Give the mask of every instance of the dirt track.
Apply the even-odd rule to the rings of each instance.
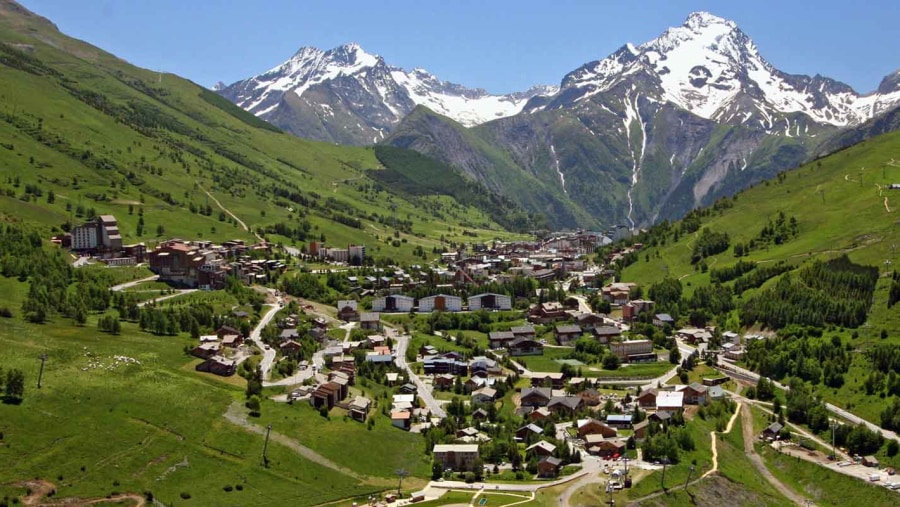
[[[758,471],[775,489],[799,506],[806,506],[806,500],[781,482],[766,468],[761,458],[756,452],[754,448],[754,436],[752,415],[748,406],[744,405],[741,410],[743,425],[743,436],[745,453]]]
[[[135,494],[121,494],[108,497],[92,499],[64,498],[53,500],[45,500],[46,497],[55,491],[56,486],[50,482],[38,479],[17,483],[18,486],[29,488],[30,494],[22,498],[22,505],[29,506],[45,507],[66,506],[77,506],[96,505],[106,503],[119,502],[125,500],[134,500],[134,507],[143,507],[147,504],[143,496]]]

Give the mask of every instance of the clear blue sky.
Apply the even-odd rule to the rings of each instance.
[[[735,21],[756,43],[764,57],[784,72],[812,75],[818,73],[845,82],[864,94],[875,89],[882,77],[900,67],[900,44],[897,33],[900,16],[900,0],[837,1],[753,0],[704,1],[508,0],[259,0],[20,0],[23,5],[56,23],[62,31],[100,47],[139,66],[175,73],[208,87],[220,80],[229,84],[277,66],[304,45],[327,49],[354,40],[369,52],[383,56],[388,63],[409,69],[419,66],[446,80],[499,93],[523,90],[534,84],[557,84],[565,74],[584,63],[603,58],[627,42],[638,44],[655,37],[670,26],[679,26],[691,11],[704,10]]]

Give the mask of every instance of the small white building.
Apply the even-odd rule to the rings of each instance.
[[[656,399],[656,406],[657,412],[667,412],[671,414],[683,409],[684,407],[684,391],[658,391]]]

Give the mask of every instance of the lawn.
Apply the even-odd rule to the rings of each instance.
[[[261,425],[272,424],[274,430],[292,438],[322,455],[362,475],[383,478],[393,477],[394,471],[401,468],[405,469],[414,477],[430,477],[431,460],[424,454],[425,444],[420,435],[403,431],[392,426],[389,418],[381,414],[381,406],[371,408],[370,415],[376,422],[372,428],[346,417],[346,411],[339,408],[332,409],[329,420],[324,418],[305,401],[291,405],[266,401],[262,408],[262,415],[256,422]],[[387,403],[375,396],[376,403]]]
[[[563,363],[559,361],[569,356],[574,349],[570,348],[552,348],[544,347],[542,355],[533,355],[516,357],[512,358],[533,372],[560,372]]]
[[[717,370],[705,364],[698,364],[693,369],[688,371],[688,384],[695,382],[700,383],[707,378],[718,378],[723,377],[723,374]],[[732,379],[720,385],[727,390],[733,390],[737,385]],[[667,385],[674,385],[683,383],[677,375],[667,381]]]
[[[600,369],[599,371],[589,370],[584,371],[585,376],[590,377],[596,377],[600,379],[654,378],[662,375],[671,370],[675,366],[667,362],[655,362],[651,363],[639,363],[624,365],[616,370],[610,370]]]
[[[435,507],[453,504],[468,504],[471,502],[475,492],[471,491],[449,490],[442,495],[439,499],[422,502],[414,504],[418,507]]]

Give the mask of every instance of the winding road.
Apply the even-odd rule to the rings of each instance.
[[[249,228],[246,223],[239,218],[232,212],[219,202],[217,198],[215,197],[208,191],[198,184],[200,182],[195,182],[198,188],[199,188],[225,213],[234,219],[241,227],[244,231],[251,232]],[[253,232],[253,234],[257,239],[258,241],[263,242],[264,240],[261,236]]]
[[[261,337],[262,330],[269,324],[281,307],[282,298],[278,297],[278,304],[269,304],[270,309],[266,312],[257,325],[250,334],[248,340],[254,343],[263,353],[263,358],[259,365],[261,369],[263,381],[266,381],[270,376],[271,371],[276,355],[276,351],[262,342]]]

